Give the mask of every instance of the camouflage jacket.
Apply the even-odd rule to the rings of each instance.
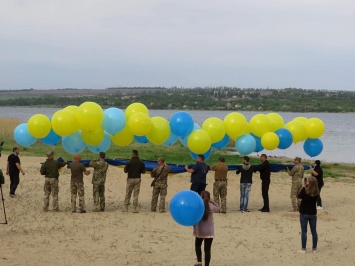
[[[94,168],[92,180],[92,184],[97,185],[104,185],[106,180],[106,175],[109,164],[103,160],[92,160],[91,162],[90,160],[89,166]]]
[[[300,182],[302,179],[304,175],[304,168],[302,164],[297,164],[299,165],[295,165],[291,170],[288,170],[288,174],[291,176],[292,176],[292,182]]]

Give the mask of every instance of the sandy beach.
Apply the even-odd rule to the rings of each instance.
[[[109,167],[106,185],[106,212],[94,213],[91,180],[92,174],[84,178],[85,186],[86,214],[70,213],[70,174],[68,168],[61,171],[59,199],[60,212],[43,212],[43,191],[44,179],[39,172],[40,164],[46,157],[25,157],[20,154],[22,166],[26,173],[21,179],[16,198],[9,198],[9,177],[5,175],[6,183],[3,188],[8,225],[0,225],[0,265],[180,265],[191,265],[195,264],[194,241],[191,227],[185,227],[176,223],[169,213],[150,213],[150,204],[152,191],[150,174],[143,175],[139,199],[140,213],[122,213],[126,181],[126,176],[122,168]],[[213,243],[211,265],[354,265],[355,243],[354,225],[355,215],[355,180],[346,177],[335,180],[326,177],[322,195],[324,210],[318,210],[318,253],[297,254],[301,246],[299,214],[290,212],[291,202],[289,198],[291,179],[285,172],[273,174],[270,189],[270,213],[262,213],[257,211],[262,205],[259,175],[255,173],[249,203],[250,213],[239,213],[239,177],[233,172],[229,172],[227,204],[227,214],[215,214],[215,228],[216,236]],[[167,199],[168,203],[176,192],[190,187],[189,174],[170,175]],[[0,165],[5,174],[7,154],[3,154],[0,160]],[[209,172],[207,190],[212,192],[213,172]],[[4,222],[3,208],[1,203],[0,210],[0,222]],[[311,236],[309,232],[307,246],[309,251],[311,246]]]

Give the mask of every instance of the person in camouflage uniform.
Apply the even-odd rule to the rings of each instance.
[[[93,177],[92,176],[93,192],[94,203],[95,209],[93,210],[97,212],[100,211],[104,211],[105,209],[105,187],[106,175],[109,164],[105,161],[105,153],[100,151],[99,155],[99,159],[90,161],[89,166],[94,168]]]
[[[72,212],[75,213],[76,211],[76,200],[77,194],[79,197],[79,203],[80,213],[86,213],[85,209],[84,190],[83,178],[83,174],[88,175],[90,174],[90,171],[86,170],[85,165],[80,162],[81,158],[80,154],[76,154],[75,153],[73,162],[69,165],[68,166],[68,167],[71,171],[71,182],[70,186],[71,194],[71,204]]]
[[[292,176],[292,181],[291,192],[290,196],[292,204],[292,209],[290,211],[295,212],[299,210],[300,203],[300,199],[298,198],[298,194],[302,188],[302,180],[304,176],[304,168],[302,164],[301,163],[301,158],[297,156],[294,160],[295,166],[290,170],[287,166],[287,171],[290,176]]]
[[[216,165],[212,165],[210,166],[210,170],[215,171],[215,176],[214,174],[215,181],[213,187],[213,193],[215,202],[221,207],[221,213],[226,213],[226,209],[227,209],[226,205],[227,187],[227,181],[228,167],[225,163],[225,159],[224,157],[220,157],[219,159],[219,163]],[[220,201],[221,201],[221,205],[220,206]]]
[[[159,195],[160,195],[159,210],[160,214],[165,212],[165,198],[167,194],[167,188],[168,186],[167,181],[168,173],[171,172],[171,168],[166,164],[164,158],[160,157],[157,162],[158,162],[158,166],[157,166],[152,170],[151,175],[154,179],[154,184],[152,183],[153,188],[151,206],[151,212],[155,212],[157,208],[157,204]]]
[[[42,165],[40,169],[40,173],[45,176],[44,191],[44,202],[43,211],[47,213],[49,206],[49,200],[51,193],[53,198],[52,203],[53,207],[53,211],[59,211],[58,199],[59,185],[58,187],[59,170],[60,168],[65,166],[67,162],[63,161],[61,162],[57,160],[54,160],[54,153],[53,151],[49,151],[48,153],[47,151],[47,159]]]

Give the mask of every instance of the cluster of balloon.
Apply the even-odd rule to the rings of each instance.
[[[174,195],[170,203],[170,213],[174,220],[179,224],[185,226],[192,226],[198,223],[202,219],[204,212],[205,206],[204,208],[204,203],[200,195],[193,191],[189,190],[182,190]]]
[[[111,142],[118,146],[126,146],[135,141],[142,144],[151,143],[158,145],[170,146],[175,144],[178,140],[185,146],[189,148],[191,157],[195,159],[198,154],[203,154],[207,160],[210,156],[213,149],[223,149],[233,140],[236,150],[242,155],[247,155],[253,152],[259,152],[263,150],[287,149],[294,143],[304,141],[304,151],[310,156],[316,156],[322,152],[323,145],[320,139],[325,129],[324,123],[318,118],[297,117],[285,125],[282,117],[278,113],[260,114],[254,115],[248,122],[243,114],[236,112],[229,113],[223,120],[215,117],[207,118],[201,126],[195,123],[191,115],[185,111],[179,111],[173,114],[168,121],[160,116],[150,117],[148,108],[144,104],[136,103],[129,105],[125,111],[113,107],[103,110],[96,102],[86,102],[78,106],[69,106],[54,113],[51,119],[41,114],[34,115],[27,122],[20,125],[15,129],[14,135],[16,142],[23,146],[32,146],[37,139],[46,145],[56,145],[62,140],[63,147],[69,153],[80,153],[86,148],[95,153],[109,149]]]

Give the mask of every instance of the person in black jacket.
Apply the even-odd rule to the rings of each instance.
[[[319,194],[317,202],[317,209],[323,209],[322,202],[320,195],[321,190],[324,185],[323,175],[323,171],[320,165],[321,165],[321,162],[318,160],[315,161],[315,165],[314,167],[312,166],[310,167],[312,176],[316,178],[318,182],[318,184]]]
[[[299,212],[300,214],[301,236],[302,249],[298,252],[302,253],[306,253],[307,232],[307,226],[309,222],[310,228],[312,236],[312,251],[316,253],[317,247],[318,237],[316,228],[317,222],[317,214],[316,203],[319,195],[318,184],[316,178],[311,176],[306,180],[302,178],[302,185],[303,187],[299,193],[298,197],[301,201]]]
[[[255,167],[249,164],[249,157],[244,155],[243,160],[243,164],[241,167],[240,166],[236,172],[237,176],[240,172],[241,173],[240,184],[240,211],[243,212],[249,212],[248,207],[249,194],[251,190],[252,182],[252,177],[254,170],[255,172]]]
[[[260,157],[260,159],[262,163],[260,165],[256,166],[255,170],[260,172],[260,178],[262,182],[261,186],[262,192],[263,201],[264,205],[263,206],[259,211],[264,212],[268,212],[270,211],[269,204],[269,197],[268,193],[270,184],[270,181],[271,169],[269,161],[267,159],[267,155],[263,153]]]
[[[123,211],[126,212],[128,211],[128,207],[132,193],[133,191],[133,211],[134,213],[138,213],[138,198],[140,190],[141,178],[141,174],[143,174],[146,172],[145,165],[143,161],[139,159],[137,150],[133,150],[132,153],[132,158],[128,162],[124,168],[124,172],[128,174],[127,176],[126,193],[124,204],[125,206]]]

